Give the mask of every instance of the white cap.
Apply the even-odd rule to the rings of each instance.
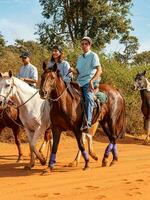
[[[83,37],[81,41],[86,40],[90,43],[91,46],[92,44],[92,39],[90,37],[84,36],[86,37]]]

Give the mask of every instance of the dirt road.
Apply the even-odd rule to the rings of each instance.
[[[70,137],[63,137],[61,140],[57,157],[57,164],[54,172],[47,176],[41,176],[42,171],[45,167],[36,162],[36,165],[33,170],[29,171],[23,169],[24,165],[28,163],[29,159],[29,151],[28,144],[23,144],[24,160],[20,163],[16,163],[17,155],[16,145],[12,144],[0,143],[0,200],[36,200],[40,199],[47,200],[110,200],[150,200],[150,146],[141,145],[141,142],[131,138],[126,138],[124,144],[118,144],[119,154],[119,161],[117,165],[110,167],[102,168],[100,165],[104,150],[107,144],[105,139],[101,142],[94,142],[95,151],[99,157],[98,163],[90,159],[91,164],[89,169],[85,171],[81,170],[84,164],[82,159],[78,167],[69,168],[64,166],[74,159],[77,148],[76,141]]]

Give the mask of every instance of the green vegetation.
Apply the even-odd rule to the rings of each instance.
[[[132,6],[132,0],[81,0],[83,1],[75,0],[66,0],[68,1],[60,0],[39,0],[42,7],[42,14],[45,20],[44,22],[38,25],[39,29],[37,33],[40,37],[40,42],[49,48],[55,43],[59,43],[59,44],[63,43],[68,44],[70,41],[73,45],[82,38],[86,33],[89,37],[93,38],[94,44],[97,47],[102,48],[113,39],[122,39],[126,34],[126,36],[130,35],[130,32],[132,29],[130,17],[130,9]]]
[[[131,65],[130,67],[124,64],[118,62],[112,57],[110,58],[102,53],[94,49],[99,55],[103,69],[102,82],[110,84],[118,88],[121,92],[125,98],[126,102],[126,106],[127,122],[128,120],[127,127],[127,132],[132,134],[139,133],[143,133],[143,118],[142,114],[140,110],[141,104],[140,96],[138,91],[133,91],[132,89],[134,81],[134,78],[137,72],[145,70],[147,71],[147,77],[150,78],[150,65],[145,65],[141,66],[137,65]],[[42,62],[46,60],[50,59],[51,56],[47,49],[37,42],[31,41],[24,42],[23,40],[16,40],[15,44],[10,46],[6,46],[4,42],[0,52],[0,64],[2,72],[7,71],[11,68],[16,75],[19,69],[22,64],[21,60],[19,57],[21,51],[26,50],[31,51],[31,60],[34,65],[38,67],[39,75],[40,76],[42,69]],[[82,52],[78,43],[74,48],[65,48],[64,50],[66,57],[66,59],[70,62],[71,66],[75,67],[77,58],[80,54]]]

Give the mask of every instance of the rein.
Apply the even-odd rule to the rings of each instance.
[[[67,89],[68,89],[68,84],[67,86],[60,96],[59,95],[56,99],[48,98],[47,99],[54,102],[59,100],[64,94]]]
[[[12,102],[12,104],[14,104],[17,109],[21,107],[31,100],[39,91],[38,89],[32,96],[23,103],[22,104],[18,106]],[[13,78],[13,82],[9,91],[7,95],[5,96],[0,94],[0,97],[1,95],[4,99],[6,103],[6,101],[9,95],[13,90],[13,88],[15,84],[14,85],[14,80]],[[7,104],[8,104],[8,103],[7,102]]]
[[[22,104],[16,107],[18,108],[22,107],[24,105],[32,99],[39,91],[38,89],[33,95]]]

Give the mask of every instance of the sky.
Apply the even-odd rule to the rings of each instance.
[[[33,33],[37,32],[36,31],[36,24],[37,24],[43,21],[43,18],[41,14],[42,10],[42,9],[39,3],[39,0],[0,0],[0,31],[1,33],[4,37],[7,42],[7,44],[13,44],[16,38],[17,39],[31,40],[35,40],[39,37]],[[131,10],[132,16],[131,15],[132,25],[134,29],[133,33],[131,34],[135,36],[139,39],[140,45],[139,52],[150,50],[150,0],[133,0],[134,5]],[[123,47],[120,46],[117,41],[113,41],[111,44],[107,45],[106,52],[111,53],[114,51],[121,51]]]

